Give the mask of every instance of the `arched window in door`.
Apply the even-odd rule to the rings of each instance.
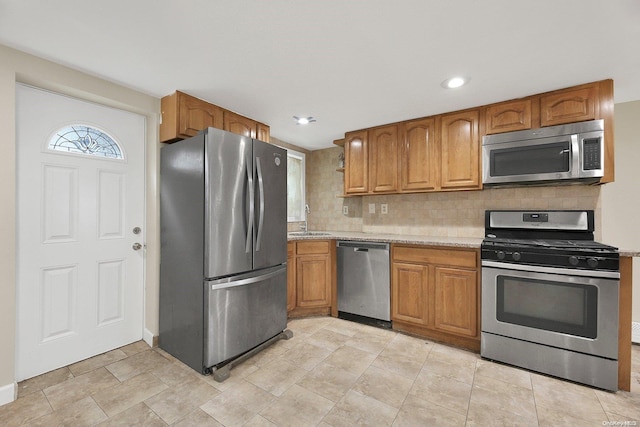
[[[72,154],[78,154],[111,159],[124,159],[123,153],[119,145],[113,138],[103,131],[94,127],[83,125],[70,125],[59,129],[51,138],[48,144],[48,149],[55,151],[64,152]]]

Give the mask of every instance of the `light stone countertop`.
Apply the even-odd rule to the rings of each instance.
[[[364,241],[424,245],[429,246],[444,246],[468,248],[480,248],[483,238],[444,237],[395,234],[387,234],[358,232],[336,231],[311,231],[312,234],[302,235],[298,232],[288,232],[288,241],[305,240],[325,240],[329,239],[340,240]],[[618,253],[623,257],[640,257],[640,251],[620,248]]]
[[[312,234],[301,235],[300,232],[292,232],[288,233],[288,241],[301,240],[323,240],[332,239],[339,240],[362,241],[424,245],[457,247],[479,249],[483,239],[478,238],[442,237],[393,234],[365,233],[361,232],[331,231],[311,231]],[[323,233],[321,234],[313,234],[314,233]]]
[[[640,257],[640,251],[636,250],[630,250],[622,248],[620,249],[619,250],[619,255],[622,257]]]

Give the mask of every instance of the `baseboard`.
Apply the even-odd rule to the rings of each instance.
[[[154,347],[157,346],[157,337],[154,337],[153,333],[148,330],[149,329],[144,328],[143,335],[143,339],[150,347]]]
[[[17,383],[13,383],[0,387],[0,406],[13,402],[16,398],[17,390]]]
[[[632,342],[640,344],[640,322],[632,322]]]

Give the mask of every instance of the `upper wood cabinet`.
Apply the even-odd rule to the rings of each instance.
[[[235,113],[229,111],[225,111],[224,118],[224,130],[238,134],[244,136],[251,138],[256,138],[257,132],[258,123],[255,121]]]
[[[611,120],[613,112],[613,80],[605,80],[535,95],[525,98],[485,106],[486,127],[486,134],[491,134],[571,123],[599,119]]]
[[[264,142],[270,142],[270,127],[261,123],[257,122],[257,139]]]
[[[196,135],[200,131],[208,127],[223,128],[223,109],[207,102],[178,91],[161,99],[161,104],[162,122],[160,126],[160,142],[173,142]]]
[[[349,132],[345,134],[344,146],[345,162],[344,185],[344,191],[346,195],[367,193],[369,189],[369,177],[368,173],[369,169],[368,133],[365,129],[364,131]]]
[[[178,91],[161,99],[161,105],[162,121],[160,127],[160,142],[170,143],[193,136],[208,127],[213,127],[268,142],[270,141],[270,130],[268,126],[182,92]]]
[[[434,118],[427,118],[401,123],[400,128],[400,155],[399,159],[400,177],[400,191],[423,191],[434,190],[438,188],[437,180],[439,173],[439,166],[437,142]]]
[[[486,134],[490,134],[513,131],[531,129],[533,120],[532,99],[524,99],[490,105],[486,109],[485,115],[486,123]]]
[[[369,130],[369,162],[370,192],[375,193],[394,192],[398,192],[398,125],[389,125]]]
[[[467,189],[480,188],[480,161],[479,110],[469,110],[457,113],[442,115],[440,129],[441,171],[441,189]]]
[[[542,95],[540,98],[541,120],[541,126],[549,126],[596,119],[598,113],[598,85],[588,85],[574,88],[556,91],[549,94]]]
[[[482,188],[481,175],[481,139],[483,135],[531,129],[547,126],[598,119],[603,119],[605,124],[605,138],[604,175],[600,183],[612,182],[614,178],[613,109],[613,80],[605,80],[466,110],[412,120],[346,133],[344,146],[345,154],[344,196],[386,193],[402,193],[438,191],[474,190]]]

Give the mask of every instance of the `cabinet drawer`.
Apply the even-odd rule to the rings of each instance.
[[[297,241],[296,244],[296,251],[297,255],[316,254],[329,254],[329,245],[330,241]]]
[[[393,260],[407,262],[422,264],[443,265],[470,268],[477,268],[477,252],[474,250],[460,250],[411,246],[394,246],[393,251]]]

